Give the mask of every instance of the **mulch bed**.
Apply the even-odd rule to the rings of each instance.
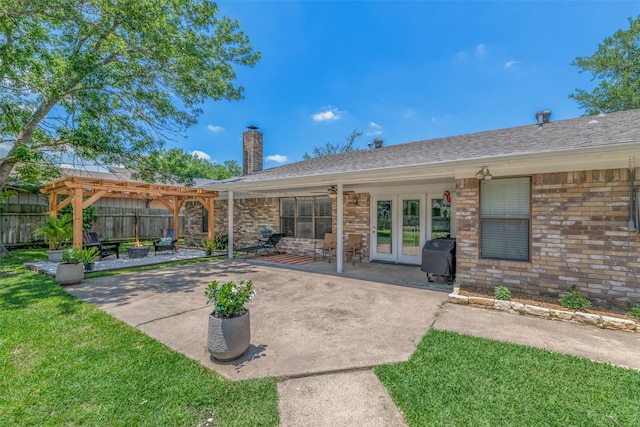
[[[555,299],[544,297],[537,297],[534,299],[530,297],[520,297],[512,295],[511,301],[518,302],[527,305],[534,305],[539,307],[567,311],[572,311],[572,310],[564,307]],[[613,309],[592,308],[592,309],[579,310],[588,313],[625,319],[635,321],[639,320],[627,314],[625,311]],[[493,293],[485,293],[478,291],[473,291],[465,289],[460,289],[459,294],[465,296],[472,296],[496,299]]]

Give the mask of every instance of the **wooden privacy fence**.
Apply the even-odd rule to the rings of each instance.
[[[139,239],[143,240],[160,238],[160,229],[167,228],[173,228],[172,222],[173,218],[171,213],[165,209],[106,207],[96,206],[97,219],[91,230],[98,232],[101,239],[110,240],[133,240],[136,236],[136,224],[137,226]],[[34,231],[48,214],[49,210],[47,205],[19,204],[5,204],[0,209],[0,236],[3,244],[8,247],[16,247],[34,243],[40,243],[44,242],[43,236],[34,236]],[[179,217],[179,236],[183,236],[184,232],[185,216],[181,213]]]

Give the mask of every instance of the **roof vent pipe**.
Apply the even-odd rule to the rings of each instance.
[[[381,138],[375,138],[374,140],[374,144],[375,148],[381,148],[383,144],[383,139]]]
[[[549,123],[551,114],[551,110],[541,110],[536,113],[536,118],[538,125],[539,128],[542,128],[544,123]]]

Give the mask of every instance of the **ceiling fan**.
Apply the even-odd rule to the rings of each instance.
[[[337,195],[337,187],[336,185],[332,185],[325,191],[311,191],[311,193],[326,194],[331,198],[335,198]],[[347,191],[343,191],[343,194],[353,194],[354,192],[355,191],[348,190]]]

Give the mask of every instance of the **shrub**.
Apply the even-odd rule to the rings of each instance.
[[[640,303],[638,304],[637,304],[627,313],[631,316],[635,318],[639,321],[640,321]]]
[[[95,246],[86,249],[82,251],[82,257],[84,264],[88,264],[92,263],[97,260],[100,256],[100,250],[96,247]]]
[[[592,304],[587,298],[581,297],[574,284],[571,289],[565,292],[560,298],[561,305],[566,308],[577,310],[591,308]]]
[[[74,247],[68,248],[63,251],[62,256],[62,262],[68,264],[77,264],[83,262],[83,255],[84,251],[82,249],[78,249]]]
[[[253,284],[251,280],[242,280],[237,284],[232,281],[221,284],[214,280],[205,290],[205,295],[207,298],[207,304],[213,303],[215,307],[212,313],[215,317],[224,318],[230,318],[240,316],[246,311],[245,304],[252,300],[256,293],[253,288]]]
[[[496,299],[500,300],[509,301],[511,298],[511,294],[509,289],[504,286],[499,286],[495,288],[494,289],[494,294]]]

